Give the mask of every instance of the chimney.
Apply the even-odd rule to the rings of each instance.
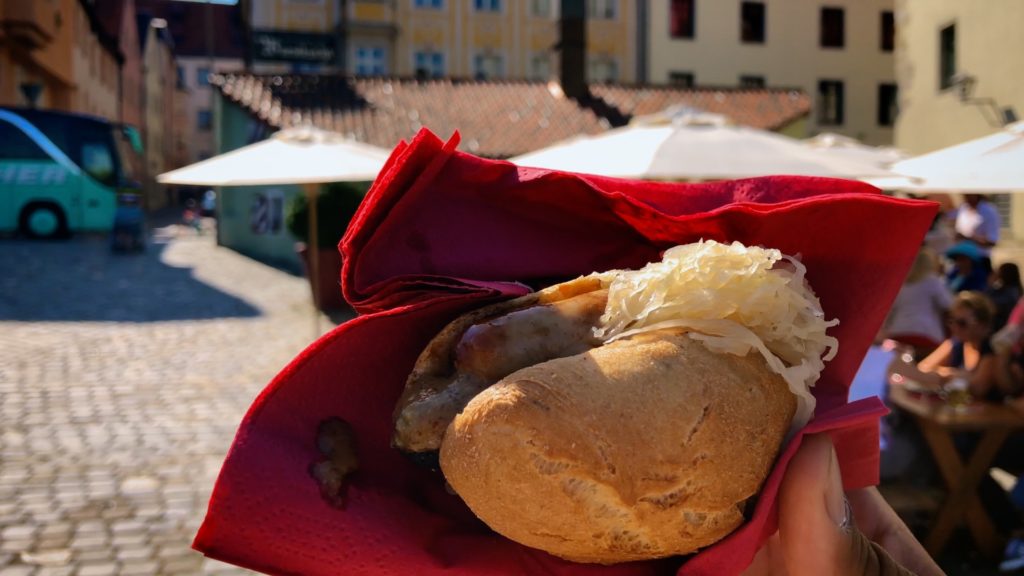
[[[579,100],[589,97],[586,76],[586,23],[585,0],[561,0],[561,6],[559,26],[560,32],[560,40],[558,44],[560,61],[560,81],[562,89],[567,97]]]

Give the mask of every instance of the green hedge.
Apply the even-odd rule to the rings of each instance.
[[[319,247],[330,248],[337,246],[362,200],[369,185],[368,183],[330,183],[321,188],[317,206]],[[309,244],[308,217],[308,204],[305,193],[300,193],[293,198],[288,207],[286,217],[286,226],[293,236],[300,241]]]

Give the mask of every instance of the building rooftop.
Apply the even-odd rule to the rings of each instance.
[[[244,27],[241,4],[227,5],[204,2],[188,2],[164,0],[136,0],[136,7],[138,14],[152,18],[164,18],[167,22],[167,28],[173,38],[175,55],[193,57],[244,58]],[[209,37],[210,44],[206,45]]]
[[[117,41],[117,32],[119,26],[112,29],[105,25],[114,18],[119,18],[121,13],[113,14],[100,14],[95,5],[91,2],[84,0],[78,0],[87,17],[89,23],[90,29],[96,36],[104,50],[111,54],[120,65],[124,60],[124,56],[121,51]]]
[[[557,83],[508,80],[479,81],[475,80],[349,77],[337,75],[275,75],[229,74],[214,76],[212,82],[226,98],[238,104],[273,129],[307,123],[389,149],[402,140],[409,140],[423,126],[446,138],[457,130],[462,134],[461,149],[485,157],[505,158],[532,151],[579,134],[595,134],[626,123],[633,116],[655,113],[671,106],[685,106],[725,115],[740,124],[768,130],[779,129],[809,114],[811,100],[801,91],[786,89],[738,89],[682,88],[662,86],[590,85],[592,97],[585,103],[565,97]]]

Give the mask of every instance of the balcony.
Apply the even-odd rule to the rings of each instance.
[[[40,48],[52,41],[54,35],[58,17],[54,8],[47,3],[24,0],[11,0],[0,4],[0,23],[5,39],[12,44],[24,46],[31,50]]]
[[[397,35],[396,15],[391,2],[387,2],[379,0],[356,0],[352,6],[345,24],[346,30],[350,36],[382,36],[393,38]]]

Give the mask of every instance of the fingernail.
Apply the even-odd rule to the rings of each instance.
[[[837,526],[845,526],[850,520],[847,516],[847,507],[844,494],[838,460],[834,448],[830,443],[830,459],[826,489],[825,495],[827,511],[830,517]]]

